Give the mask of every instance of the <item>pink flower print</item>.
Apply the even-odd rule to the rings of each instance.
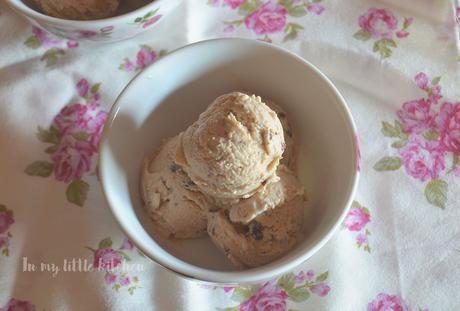
[[[137,58],[136,62],[137,66],[140,70],[145,68],[152,63],[158,58],[158,54],[154,51],[148,47],[142,47],[137,54]]]
[[[245,0],[224,0],[224,3],[232,9],[235,9],[239,7]]]
[[[161,14],[159,15],[154,16],[145,22],[142,27],[145,28],[147,28],[152,25],[156,23],[162,16]]]
[[[120,284],[123,286],[129,286],[127,285],[131,284],[130,278],[127,276],[123,277],[120,280]]]
[[[71,49],[76,48],[80,45],[79,44],[77,41],[70,40],[66,42],[67,46],[67,47]]]
[[[356,207],[352,207],[349,211],[344,221],[344,225],[351,231],[359,231],[363,229],[370,221],[370,215],[362,208]]]
[[[14,222],[13,216],[5,211],[0,211],[0,234],[2,234],[8,231],[10,227]]]
[[[307,10],[317,15],[321,15],[325,9],[321,4],[316,3],[308,5]]]
[[[440,132],[440,139],[444,150],[452,152],[456,155],[460,157],[460,102],[453,104],[454,103],[445,102],[441,107],[438,118],[436,120],[438,128]]]
[[[58,39],[53,39],[49,38],[49,36],[47,32],[37,27],[33,26],[32,31],[32,32],[38,40],[42,45],[43,47],[48,48],[56,47],[60,47],[62,43],[62,40]]]
[[[403,128],[406,133],[420,133],[427,129],[431,128],[435,126],[436,113],[431,108],[431,102],[423,99],[408,101],[403,104],[402,109],[397,112],[397,115],[402,122]]]
[[[377,39],[391,39],[394,31],[396,29],[398,21],[391,11],[384,9],[370,8],[367,12],[359,17],[359,25],[365,32],[369,33],[373,37]]]
[[[55,118],[52,125],[59,131],[61,137],[70,134],[80,133],[82,132],[89,135],[89,141],[93,147],[97,150],[102,133],[104,125],[108,117],[108,113],[100,109],[98,102],[101,96],[96,92],[90,100],[95,102],[86,105],[80,104],[75,104],[64,107],[61,111]],[[89,86],[87,86],[83,83],[80,87],[79,92],[81,94],[87,94]]]
[[[127,58],[126,58],[124,63],[121,66],[120,64],[120,69],[121,69],[127,72],[131,72],[136,69],[136,67],[132,61]]]
[[[85,128],[86,121],[85,119],[85,115],[87,111],[87,106],[80,104],[72,104],[74,105],[65,106],[54,119],[52,124],[59,132],[62,136],[68,133],[80,131]],[[79,92],[83,92],[80,89]]]
[[[414,79],[415,79],[416,84],[419,88],[423,90],[427,90],[428,88],[428,81],[429,83],[428,77],[425,73],[421,72],[417,74]]]
[[[107,273],[104,278],[105,282],[107,285],[111,285],[115,283],[117,278],[117,276],[116,275],[111,273]]]
[[[356,236],[356,241],[358,244],[358,246],[362,246],[364,244],[368,244],[368,239],[367,235],[361,233]]]
[[[120,250],[126,250],[130,251],[133,250],[134,246],[132,241],[128,239],[125,239],[122,244],[120,248]]]
[[[405,37],[409,36],[409,32],[405,31],[397,31],[396,34],[397,38],[407,38]]]
[[[86,39],[91,39],[96,38],[100,36],[100,33],[96,31],[90,30],[79,30],[77,31],[77,35],[79,38]]]
[[[396,37],[400,39],[402,39],[408,37],[410,33],[408,31],[402,30],[400,30],[396,32]]]
[[[380,293],[373,301],[369,303],[367,307],[367,311],[409,311],[409,307],[407,305],[400,296],[394,295],[389,295],[384,293]]]
[[[90,88],[90,86],[89,82],[85,79],[80,79],[82,80],[79,80],[76,86],[77,90],[78,93],[80,97],[84,97],[87,95]]]
[[[431,94],[429,98],[429,100],[435,103],[436,103],[442,98],[441,91],[441,86],[439,85],[434,85],[431,90]]]
[[[216,7],[220,5],[220,0],[209,0],[208,3],[210,5]]]
[[[9,239],[4,236],[0,236],[0,250],[4,249],[5,247],[5,249],[9,247]]]
[[[226,33],[233,32],[235,30],[235,26],[231,24],[229,24],[225,26],[223,31]]]
[[[91,160],[93,153],[97,150],[88,141],[79,141],[70,137],[63,140],[58,150],[53,154],[51,158],[54,164],[55,179],[68,183],[72,181],[80,180],[82,178],[83,174],[89,171],[91,167]]]
[[[309,280],[309,281],[313,279],[314,275],[314,271],[312,270],[310,270],[305,273],[304,271],[300,271],[296,276],[295,278],[295,282],[298,284],[305,282],[305,280]]]
[[[395,33],[398,38],[406,38],[409,34],[409,32],[407,30],[408,27],[412,24],[414,19],[412,17],[410,18],[406,18],[404,19],[403,28]]]
[[[234,287],[230,286],[224,286],[223,289],[225,293],[232,292],[230,291],[234,290]]]
[[[286,292],[279,287],[273,280],[264,284],[258,291],[255,295],[250,298],[240,305],[239,310],[242,311],[266,310],[277,311],[285,311],[287,308],[287,300],[288,296]]]
[[[411,176],[423,182],[429,179],[437,179],[439,174],[445,167],[444,153],[438,141],[426,141],[418,135],[411,135],[409,140],[405,146],[398,150],[403,159],[403,164],[407,173]]]
[[[459,26],[460,24],[460,7],[456,7],[456,21]]]
[[[104,248],[96,250],[93,264],[95,268],[100,269],[107,271],[111,271],[122,263],[122,258],[116,251],[111,248]]]
[[[85,116],[86,121],[85,130],[90,136],[89,141],[96,151],[98,150],[99,144],[102,134],[106,120],[107,120],[108,114],[106,111],[99,110],[99,105],[95,104],[88,105],[88,110]]]
[[[330,291],[330,287],[327,285],[323,283],[319,283],[311,286],[310,291],[315,294],[321,297],[327,296]]]
[[[268,1],[258,9],[246,17],[244,21],[247,28],[252,30],[258,35],[268,34],[282,31],[286,23],[287,10],[279,4]]]
[[[27,301],[23,301],[12,298],[3,308],[0,308],[0,311],[35,311],[36,309],[35,305]]]

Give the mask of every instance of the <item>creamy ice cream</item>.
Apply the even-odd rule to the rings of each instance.
[[[295,171],[297,167],[298,144],[296,135],[290,123],[286,112],[278,105],[273,101],[267,99],[266,103],[270,108],[276,112],[279,119],[282,125],[286,147],[281,159],[280,163],[284,164],[292,170]]]
[[[247,224],[259,215],[267,211],[277,207],[296,198],[304,195],[304,188],[293,172],[283,165],[279,165],[277,172],[277,181],[268,183],[252,196],[248,198],[240,200],[236,203],[230,204],[228,215],[230,220],[235,223]]]
[[[90,20],[106,18],[114,15],[118,7],[118,0],[35,0],[43,12],[48,15],[60,18],[75,20]]]
[[[233,91],[217,98],[186,131],[171,139],[162,146],[153,161],[146,161],[141,180],[142,196],[150,216],[164,235],[177,238],[196,238],[208,234],[216,246],[223,251],[233,264],[241,268],[261,266],[279,258],[295,246],[304,236],[304,216],[306,201],[304,189],[294,172],[297,160],[297,142],[285,111],[273,102],[267,100],[267,105],[257,96]]]
[[[202,194],[180,166],[174,162],[175,155],[178,141],[178,136],[167,141],[161,148],[159,152],[152,161],[146,161],[143,169],[141,181],[141,194],[147,210],[150,216],[163,234],[164,235],[177,238],[194,238],[206,235],[207,217],[207,213],[211,209],[211,205]]]
[[[243,225],[231,222],[227,211],[222,211],[210,213],[208,217],[208,233],[214,243],[229,259],[238,268],[255,267],[269,263],[279,258],[295,246],[304,236],[303,229],[303,224],[305,205],[305,200],[303,195],[298,195],[291,200],[282,204],[259,215],[247,225]]]
[[[282,125],[276,113],[261,101],[260,97],[237,92],[233,92],[219,97],[200,115],[199,119],[184,132],[176,155],[176,163],[182,165],[189,176],[203,192],[212,197],[228,199],[249,197],[266,183],[274,175],[285,148]]]

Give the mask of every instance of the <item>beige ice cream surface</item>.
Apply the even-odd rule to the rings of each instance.
[[[211,209],[211,205],[193,182],[179,165],[174,162],[175,155],[178,141],[178,136],[167,141],[161,148],[159,152],[152,161],[146,161],[142,172],[141,185],[141,192],[147,211],[159,230],[163,235],[178,238],[196,238],[206,235],[207,216],[207,212]]]
[[[279,258],[294,247],[304,237],[303,228],[304,214],[306,202],[304,196],[300,195],[281,205],[260,215],[246,225],[231,222],[226,211],[210,213],[208,219],[208,233],[215,244],[230,260],[234,265],[240,268],[255,267],[269,263]]]
[[[261,101],[260,97],[237,92],[233,92],[219,97],[201,114],[198,120],[183,133],[176,157],[176,162],[181,165],[191,178],[204,193],[213,197],[230,199],[234,198],[249,197],[267,182],[274,175],[285,148],[283,129],[280,121],[276,113]]]
[[[278,118],[279,118],[283,128],[284,136],[286,147],[281,159],[280,163],[285,165],[294,171],[297,169],[298,147],[298,141],[292,126],[290,122],[287,114],[285,110],[278,105],[273,101],[267,99],[266,103],[269,107],[277,113]]]
[[[237,222],[247,224],[259,215],[266,211],[273,209],[287,202],[289,202],[296,197],[303,196],[304,194],[304,188],[293,172],[283,165],[279,165],[277,172],[277,180],[272,182],[268,183],[253,195],[248,198],[240,200],[236,203],[231,204],[229,211],[229,217],[232,222]]]
[[[35,0],[44,13],[51,16],[61,18],[73,20],[90,20],[106,18],[114,15],[118,7],[118,0]]]

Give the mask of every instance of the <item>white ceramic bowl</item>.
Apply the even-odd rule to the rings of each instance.
[[[148,4],[138,9],[119,16],[104,19],[85,21],[68,20],[52,17],[41,13],[33,9],[22,0],[5,0],[13,10],[27,18],[31,23],[48,31],[59,36],[78,41],[85,40],[100,42],[113,42],[131,38],[145,31],[154,27],[182,1],[180,0],[155,0]],[[28,0],[28,4],[34,1]]]
[[[105,194],[113,214],[129,238],[148,256],[161,265],[182,275],[205,281],[221,283],[249,283],[262,281],[283,273],[299,265],[320,249],[328,240],[344,219],[356,188],[359,174],[356,132],[353,120],[343,98],[328,78],[312,65],[299,57],[283,49],[263,42],[240,39],[217,39],[193,44],[172,52],[139,74],[124,90],[113,107],[103,135],[100,151],[100,176]],[[164,139],[176,135],[197,119],[199,115],[217,96],[234,90],[246,90],[273,100],[285,109],[300,138],[299,176],[305,187],[309,197],[309,223],[304,241],[282,258],[262,267],[240,271],[234,268],[208,238],[192,240],[171,241],[160,245],[151,233],[152,224],[144,210],[139,191],[139,183],[142,161],[156,150]]]

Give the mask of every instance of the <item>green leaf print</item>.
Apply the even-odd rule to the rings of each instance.
[[[439,138],[439,134],[435,129],[431,129],[427,131],[423,134],[423,135],[425,139],[432,141],[437,140]]]
[[[57,145],[54,145],[47,147],[45,150],[46,153],[51,154],[55,153],[58,150],[59,146]]]
[[[27,47],[34,49],[38,49],[41,45],[41,43],[36,36],[32,36],[28,38],[24,43]]]
[[[122,251],[117,251],[121,257],[124,257],[122,258],[126,261],[130,261],[131,260],[129,256],[124,252]]]
[[[438,180],[433,180],[428,183],[425,188],[425,195],[429,203],[440,208],[444,209],[447,199],[448,186],[447,182],[443,181],[444,180],[436,179]]]
[[[381,131],[384,136],[389,137],[399,137],[402,129],[395,124],[394,126],[389,123],[390,122],[383,121],[382,123],[382,127]]]
[[[286,34],[284,38],[283,37],[283,42],[294,39],[296,38],[298,34],[298,30],[303,29],[304,29],[303,26],[300,25],[296,23],[288,23],[285,27],[284,31]]]
[[[431,82],[432,85],[436,85],[439,84],[440,80],[441,80],[441,76],[436,76],[438,77],[433,78]]]
[[[254,11],[261,5],[261,1],[259,0],[245,0],[241,5],[238,10],[238,14],[241,15],[248,15]]]
[[[284,290],[288,291],[294,288],[295,284],[295,274],[291,272],[284,275],[278,280],[278,285],[284,289]]]
[[[288,9],[288,14],[293,17],[302,17],[306,15],[307,13],[307,11],[304,6],[293,6]]]
[[[325,271],[327,272],[322,273],[316,277],[315,281],[317,282],[321,282],[325,281],[328,277],[328,271]]]
[[[80,132],[72,133],[71,136],[77,140],[80,141],[85,141],[87,140],[89,136],[88,133],[82,131]]]
[[[49,130],[46,130],[39,126],[38,126],[36,135],[38,139],[42,142],[46,143],[59,144],[59,133],[57,129],[55,127],[51,126]]]
[[[91,92],[93,94],[97,93],[99,91],[101,84],[102,83],[97,83],[95,84],[91,87],[90,93]]]
[[[49,177],[53,171],[54,166],[53,163],[52,163],[45,161],[35,161],[26,167],[25,172],[27,174],[31,176]]]
[[[108,237],[104,239],[99,242],[98,247],[99,249],[106,248],[111,248],[113,244],[113,243],[110,237]]]
[[[240,303],[246,300],[252,296],[254,292],[252,288],[250,287],[243,286],[235,288],[231,297],[231,301],[232,300]]]
[[[371,38],[371,34],[370,33],[365,31],[361,29],[361,30],[358,31],[352,36],[356,39],[362,41],[366,41],[370,39]]]
[[[399,157],[383,157],[382,159],[377,162],[374,166],[375,171],[391,171],[398,170],[402,165],[402,159]]]
[[[392,40],[383,39],[379,40],[374,43],[373,50],[374,52],[378,52],[383,59],[390,57],[392,53],[392,50],[387,46],[395,46],[395,42]]]
[[[65,53],[66,52],[62,49],[50,48],[52,49],[48,49],[45,53],[40,59],[42,61],[46,61],[46,66],[48,67],[52,66],[56,64],[58,59],[58,55],[64,55]]]
[[[399,149],[405,146],[406,145],[406,141],[402,140],[399,140],[397,141],[393,143],[392,143],[391,147],[396,148],[394,149]]]
[[[295,302],[302,302],[306,300],[310,297],[310,293],[307,287],[297,287],[287,291],[287,293],[289,296],[289,298]]]
[[[86,182],[81,180],[76,180],[78,181],[74,181],[68,185],[66,192],[66,196],[68,201],[78,206],[83,207],[84,204],[86,200],[88,191],[89,191],[89,186]]]
[[[460,165],[460,156],[454,155],[453,156],[453,166],[455,166]]]

